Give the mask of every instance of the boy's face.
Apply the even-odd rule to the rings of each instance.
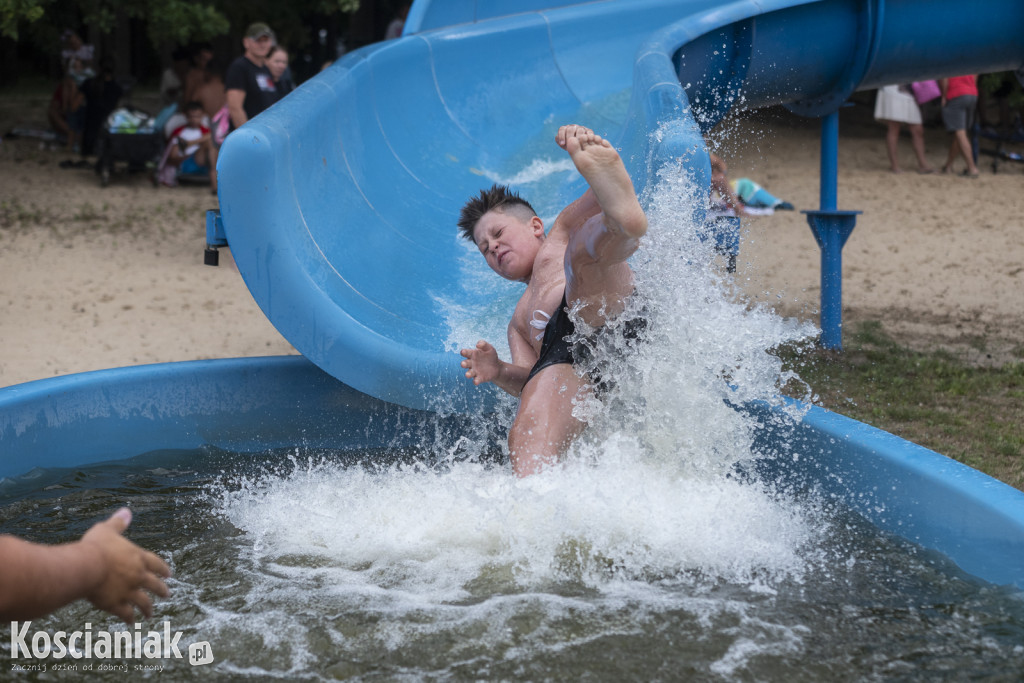
[[[191,109],[186,114],[188,125],[193,128],[201,128],[204,113],[202,109]]]
[[[530,278],[537,253],[544,236],[544,226],[542,220],[535,216],[526,221],[512,213],[500,213],[496,211],[488,211],[477,223],[473,231],[474,241],[491,269],[506,279],[517,281],[525,281]]]

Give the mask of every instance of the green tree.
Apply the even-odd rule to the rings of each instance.
[[[44,5],[49,0],[0,0],[0,36],[8,37],[17,40],[20,23],[30,23],[36,21],[44,15]]]
[[[181,45],[199,41],[208,41],[257,20],[267,21],[281,34],[298,37],[308,25],[309,17],[328,17],[339,14],[352,14],[359,8],[360,0],[291,0],[285,3],[268,0],[0,0],[0,36],[18,40],[20,27],[43,19],[47,5],[57,5],[57,15],[75,14],[80,17],[83,24],[104,34],[113,32],[120,16],[144,20],[148,37],[156,50],[165,45]]]

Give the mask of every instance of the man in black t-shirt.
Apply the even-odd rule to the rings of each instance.
[[[244,55],[236,59],[228,68],[225,74],[225,89],[232,130],[239,127],[265,109],[268,101],[267,93],[273,93],[275,88],[271,74],[264,63],[270,48],[275,44],[276,36],[266,23],[255,23],[249,26],[243,38]]]

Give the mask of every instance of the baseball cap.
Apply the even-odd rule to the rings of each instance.
[[[277,39],[273,30],[265,23],[259,22],[250,25],[246,31],[245,38],[258,39],[264,36],[268,36],[273,39]]]

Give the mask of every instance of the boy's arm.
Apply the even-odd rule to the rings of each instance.
[[[492,345],[483,340],[479,341],[474,349],[462,349],[461,354],[465,359],[460,366],[467,369],[466,377],[472,379],[476,386],[489,381],[513,396],[519,397],[537,357],[530,343],[510,324],[508,335],[509,344],[513,362],[509,363],[499,359],[496,351]]]

